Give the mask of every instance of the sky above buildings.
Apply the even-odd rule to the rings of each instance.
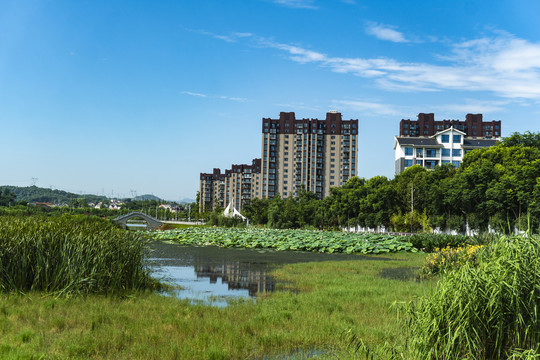
[[[418,112],[435,113],[435,119],[464,119],[467,113],[484,113],[484,120],[501,120],[503,136],[513,132],[540,131],[540,50],[539,1],[474,1],[250,0],[184,0],[180,1],[92,0],[3,0],[0,4],[0,185],[39,186],[76,192],[128,197],[150,193],[169,200],[195,198],[201,172],[230,168],[232,164],[249,163],[261,153],[261,118],[278,118],[281,111],[295,111],[297,118],[324,118],[328,110],[339,110],[345,119],[359,119],[358,176],[369,178],[378,175],[394,177],[393,141],[402,118],[416,119]]]

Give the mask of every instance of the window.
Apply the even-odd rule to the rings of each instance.
[[[452,156],[461,156],[461,149],[452,149]]]
[[[461,143],[461,135],[453,135],[453,142],[456,143]]]
[[[437,150],[435,149],[426,149],[426,157],[437,157]]]
[[[409,147],[405,147],[405,155],[408,156],[412,156],[413,154],[413,148]]]
[[[408,128],[408,124],[406,122],[404,125],[403,123],[403,128]]]
[[[452,165],[456,167],[459,167],[460,163],[459,161],[452,161]]]
[[[409,159],[410,160],[405,160],[404,165],[405,167],[409,167],[413,165],[413,160]]]
[[[407,135],[408,134],[408,130],[406,129],[403,130],[404,135]]]
[[[442,149],[442,156],[450,156],[450,149]]]
[[[450,160],[442,160],[442,164],[449,164],[450,162]]]
[[[447,134],[443,134],[441,137],[442,144],[443,143],[449,143],[449,135]]]

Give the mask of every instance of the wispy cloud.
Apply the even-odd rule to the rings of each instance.
[[[470,91],[490,91],[507,98],[519,98],[540,99],[540,44],[530,42],[507,35],[500,35],[492,38],[484,38],[453,44],[450,49],[451,56],[443,57],[434,56],[434,63],[422,62],[407,62],[389,58],[355,58],[333,57],[323,53],[296,46],[265,41],[264,45],[286,52],[291,60],[302,64],[315,63],[332,71],[373,79],[380,87],[388,90],[415,91],[463,90]]]
[[[182,94],[187,95],[198,97],[206,98],[208,96],[205,94],[198,93],[186,91],[182,91]]]
[[[312,0],[270,0],[271,2],[288,7],[293,8],[315,9],[319,8],[318,7],[314,5],[314,1]]]
[[[246,32],[235,32],[228,34],[216,34],[208,31],[192,29],[185,29],[188,31],[204,35],[210,36],[216,39],[222,40],[228,42],[236,42],[242,39],[247,38],[253,36],[253,34]]]
[[[383,89],[391,91],[438,91],[449,90],[472,91],[489,91],[505,98],[519,98],[540,100],[540,44],[521,39],[506,33],[499,32],[486,37],[455,43],[447,43],[448,49],[446,55],[434,54],[431,62],[409,62],[405,60],[382,57],[374,58],[346,57],[333,56],[301,46],[283,43],[250,34],[246,37],[253,46],[276,49],[285,54],[288,59],[301,64],[314,64],[338,73],[349,74],[360,77],[372,79],[376,85]]]
[[[317,105],[310,105],[303,103],[281,103],[275,105],[283,109],[292,109],[299,110],[299,109],[303,110],[320,111],[321,107]]]
[[[244,102],[248,101],[248,99],[239,97],[234,97],[222,95],[211,95],[193,92],[187,91],[182,91],[181,94],[197,97],[203,98],[220,99],[227,100],[231,101]]]
[[[393,105],[374,102],[365,101],[357,100],[334,100],[333,102],[334,106],[347,109],[350,109],[360,114],[364,113],[369,114],[389,115],[394,116],[400,116],[403,112],[397,109]]]
[[[462,103],[456,104],[448,104],[437,106],[434,110],[443,115],[445,112],[450,113],[492,113],[501,111],[512,101],[493,101],[473,99],[465,99]]]
[[[375,23],[368,23],[366,30],[366,34],[372,35],[381,40],[384,40],[401,43],[404,42],[409,42],[402,33],[396,30],[393,26]]]

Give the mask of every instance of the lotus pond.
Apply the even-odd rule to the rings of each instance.
[[[184,245],[211,245],[223,247],[266,248],[282,251],[309,251],[325,253],[347,253],[376,254],[394,252],[417,252],[416,248],[408,241],[406,236],[373,234],[359,234],[346,232],[328,231],[293,230],[258,229],[214,228],[187,228],[148,233],[154,240],[167,240]]]

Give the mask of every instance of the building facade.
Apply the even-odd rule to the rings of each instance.
[[[464,133],[466,137],[485,139],[499,139],[501,136],[501,120],[483,121],[483,114],[466,114],[465,121],[457,120],[445,120],[435,121],[433,113],[419,113],[417,119],[418,120],[402,119],[400,123],[399,137],[404,137],[409,136],[414,137],[431,136],[441,131],[452,127]]]
[[[451,164],[457,167],[462,163],[465,154],[475,149],[490,147],[496,145],[500,138],[501,121],[482,122],[482,114],[467,114],[467,119],[464,123],[456,120],[433,121],[433,114],[419,114],[419,119],[416,123],[409,120],[400,120],[400,136],[396,136],[394,141],[395,159],[395,175],[400,174],[407,168],[416,164],[432,170],[436,165]],[[415,135],[421,128],[425,135],[421,136],[412,136],[410,131],[414,130]],[[422,121],[428,115],[429,121]],[[429,134],[433,128],[435,134]]]
[[[283,197],[298,195],[298,191],[301,186],[314,193],[320,198],[330,195],[330,188],[343,185],[351,177],[356,175],[357,167],[358,120],[343,120],[341,113],[334,111],[329,111],[324,120],[314,119],[295,119],[295,112],[281,112],[279,119],[262,118],[262,185],[261,192],[256,195],[262,198],[272,198],[278,194]]]
[[[219,207],[224,208],[231,202],[239,211],[245,206],[249,205],[251,199],[255,197],[260,188],[261,178],[261,159],[253,159],[251,165],[244,164],[238,165],[232,165],[232,169],[227,169],[223,174],[219,168],[214,168],[212,173],[200,173],[199,207],[200,211],[212,211]]]
[[[201,211],[213,210],[217,207],[225,207],[231,202],[239,210],[250,203],[251,198],[272,198],[278,195],[283,197],[296,196],[300,187],[312,192],[320,198],[330,195],[330,187],[341,186],[350,178],[357,175],[358,120],[344,120],[338,111],[329,111],[324,120],[314,119],[295,119],[295,112],[281,112],[279,119],[262,118],[262,141],[261,158],[253,160],[251,165],[234,165],[223,173],[217,168],[211,173],[200,173],[200,183],[199,204]]]

